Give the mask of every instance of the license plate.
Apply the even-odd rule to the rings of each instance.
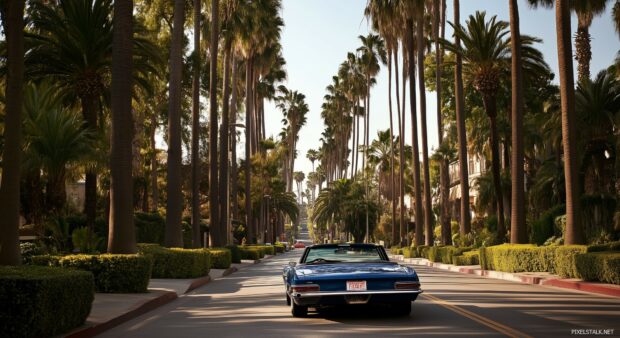
[[[347,281],[346,283],[347,291],[366,291],[367,289],[366,281]]]

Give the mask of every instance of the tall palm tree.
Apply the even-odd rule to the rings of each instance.
[[[620,37],[620,0],[616,0],[616,2],[613,8],[613,12],[612,13],[616,31]]]
[[[424,34],[425,12],[425,5],[423,1],[416,2],[416,17],[417,59],[419,92],[420,94],[419,103],[421,122],[423,166],[424,192],[424,214],[425,236],[425,245],[430,246],[434,244],[433,235],[433,220],[431,194],[428,146],[426,110],[426,94],[424,69],[425,53],[425,38]]]
[[[462,238],[471,231],[470,218],[469,186],[468,163],[467,138],[465,124],[464,91],[463,87],[462,66],[462,57],[458,52],[455,56],[456,58],[454,75],[455,79],[455,101],[458,145],[459,167],[459,173],[461,197],[460,204],[460,218],[459,231]],[[454,0],[454,24],[460,27],[460,4],[459,0]],[[455,34],[455,45],[459,50],[461,47],[459,35]]]
[[[0,265],[21,265],[18,229],[19,225],[20,192],[21,138],[24,65],[24,0],[3,1],[0,8],[0,12],[6,39],[7,57],[7,74],[5,92],[5,111],[4,144],[2,164],[3,169],[0,188]]]
[[[578,78],[579,82],[590,77],[590,64],[592,56],[591,47],[591,36],[589,32],[590,27],[594,18],[595,17],[604,13],[608,0],[570,0],[568,5],[576,15],[578,20],[577,31],[575,38],[575,59],[578,63]],[[552,7],[555,0],[528,0],[532,6],[537,6]],[[620,7],[617,2],[615,7]]]
[[[315,171],[315,160],[316,162],[319,158],[319,152],[314,149],[309,149],[307,152],[306,156],[308,160],[310,160],[312,164],[313,172]]]
[[[182,96],[181,87],[182,83],[183,63],[182,59],[185,15],[185,0],[175,0],[174,7],[171,48],[170,46],[169,70],[170,78],[169,83],[168,136],[167,179],[167,198],[165,244],[170,247],[183,247],[183,241],[181,229],[182,204],[181,177],[181,162],[182,158],[181,141],[181,106]]]
[[[512,140],[512,147],[511,170],[512,181],[511,206],[511,243],[526,243],[528,239],[525,221],[524,171],[523,125],[523,75],[521,49],[521,39],[519,23],[519,12],[517,0],[510,0],[509,5],[510,10],[511,52],[512,112],[511,116]]]
[[[299,171],[294,173],[294,180],[295,180],[297,184],[298,198],[298,203],[301,204],[303,203],[302,192],[302,184],[305,179],[305,175],[303,172]]]
[[[442,35],[445,30],[444,20],[445,14],[445,0],[433,2],[432,13],[433,39],[435,43],[435,56],[436,70],[435,75],[437,116],[438,130],[439,148],[441,149],[444,144],[444,126],[442,112],[442,78],[443,50],[440,43],[440,30]],[[441,243],[444,245],[452,245],[449,205],[449,163],[447,159],[440,160],[440,205]]]
[[[492,168],[497,208],[498,228],[498,238],[503,239],[505,234],[503,195],[500,180],[500,169],[499,146],[497,119],[497,96],[503,71],[508,68],[508,64],[511,60],[510,40],[505,36],[509,34],[507,22],[497,20],[496,15],[487,21],[485,12],[477,12],[467,20],[467,27],[451,24],[454,28],[455,33],[463,43],[463,47],[458,47],[454,44],[444,40],[444,44],[448,50],[461,55],[465,62],[464,71],[469,81],[481,95],[484,107],[490,123],[490,138],[492,158]],[[532,44],[540,40],[527,36],[521,36],[523,69],[534,72],[548,67],[544,61],[541,53],[532,47]]]
[[[111,172],[110,201],[110,210],[108,252],[116,254],[120,253],[127,254],[136,252],[133,206],[132,150],[133,132],[132,96],[133,90],[132,75],[133,59],[132,55],[133,43],[133,0],[115,0],[114,5],[114,32],[112,56],[112,91],[111,95],[112,105],[112,124],[110,168]]]
[[[565,244],[581,244],[584,240],[580,223],[580,217],[579,182],[576,129],[575,106],[575,96],[572,57],[571,30],[569,0],[556,0],[556,21],[557,43],[560,83],[561,106],[562,112],[562,136],[564,156],[564,166],[566,201],[566,223]]]
[[[223,246],[225,238],[223,236],[226,228],[226,224],[221,224],[219,212],[220,211],[218,165],[218,122],[217,83],[218,85],[217,75],[219,39],[219,0],[211,0],[211,32],[209,49],[210,57],[209,103],[210,112],[209,113],[209,203],[210,225],[210,234],[213,246]],[[226,152],[225,148],[220,151]]]
[[[191,213],[192,235],[192,247],[197,248],[201,247],[200,222],[201,224],[200,205],[200,174],[201,168],[199,152],[200,134],[200,90],[201,42],[200,36],[201,30],[201,0],[193,0],[193,8],[194,40],[192,85],[192,117],[191,162]]]

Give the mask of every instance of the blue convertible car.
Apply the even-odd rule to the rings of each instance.
[[[306,248],[299,262],[292,262],[284,268],[283,276],[286,290],[286,299],[294,317],[306,317],[309,307],[318,308],[335,305],[356,304],[387,304],[399,314],[408,315],[411,310],[411,303],[422,292],[417,274],[413,269],[390,261],[383,247],[372,244],[327,244],[310,246]]]

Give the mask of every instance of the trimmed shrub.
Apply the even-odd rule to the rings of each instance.
[[[232,263],[232,258],[231,251],[226,248],[210,248],[206,249],[210,254],[210,268],[215,269],[229,269]]]
[[[533,245],[527,244],[503,244],[480,249],[480,259],[482,269],[509,272],[529,272],[546,271],[546,265],[541,257],[539,248]]]
[[[413,251],[412,248],[411,248],[404,247],[399,250],[401,251],[404,258],[412,258]]]
[[[257,260],[261,258],[261,251],[253,247],[243,246],[242,246],[238,248],[241,255],[241,259],[246,260]]]
[[[390,254],[395,255],[399,255],[400,253],[399,254],[400,250],[400,247],[396,246],[391,246],[389,250]]]
[[[232,245],[225,247],[230,250],[232,263],[241,263],[241,253],[239,247],[235,245]]]
[[[194,278],[208,275],[210,264],[210,256],[209,252],[203,249],[164,248],[159,246],[146,245],[138,244],[139,252],[153,257],[153,263],[152,278]]]
[[[34,256],[32,260],[33,264],[51,266],[57,266],[65,268],[74,268],[80,270],[89,271],[93,273],[95,280],[95,285],[97,292],[108,293],[142,293],[147,292],[148,284],[150,279],[153,262],[152,258],[148,256],[133,254],[103,254],[101,255],[78,255],[56,256]]]
[[[575,256],[580,253],[585,253],[588,248],[584,245],[562,245],[560,246],[553,246],[539,247],[542,262],[545,268],[545,271],[565,277],[577,278],[577,274],[575,266]]]
[[[286,251],[285,245],[281,243],[276,243],[274,246],[276,253],[285,253]]]
[[[470,251],[472,247],[465,247],[459,248],[452,246],[433,246],[428,249],[428,259],[434,262],[438,262],[448,264],[453,264],[453,256],[457,255],[461,255],[463,252]]]
[[[620,252],[595,252],[589,253],[579,254],[575,256],[575,262],[577,274],[580,278],[589,281],[598,281],[620,285]]]
[[[452,260],[454,265],[460,266],[465,265],[478,265],[479,263],[479,253],[478,249],[473,251],[466,251],[464,252],[460,255],[456,255],[452,256]]]
[[[0,271],[0,323],[0,335],[4,337],[49,337],[61,334],[83,324],[89,315],[94,297],[94,279],[91,272],[38,266],[1,266]]]

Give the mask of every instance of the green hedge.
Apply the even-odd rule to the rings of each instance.
[[[262,258],[260,250],[256,248],[252,247],[244,246],[239,247],[239,249],[241,255],[241,259],[246,260],[257,260],[261,258]]]
[[[57,266],[67,268],[73,268],[92,272],[95,279],[95,285],[97,292],[106,293],[140,293],[147,292],[148,285],[151,275],[151,270],[153,265],[153,261],[151,257],[142,255],[104,254],[100,255],[78,255],[56,256],[35,256],[32,260],[33,264],[38,265]]]
[[[64,333],[83,324],[89,315],[94,297],[94,279],[92,273],[81,271],[49,267],[35,266],[21,266],[17,267],[3,266],[0,270],[0,337],[48,337]]]
[[[471,251],[466,251],[464,252],[460,255],[456,255],[452,256],[452,260],[454,265],[460,266],[465,265],[478,265],[479,263],[479,252],[478,250],[475,250]]]
[[[210,254],[210,268],[215,269],[229,269],[232,263],[232,258],[231,251],[227,248],[210,248],[206,249]]]
[[[620,252],[594,252],[592,253],[579,254],[575,256],[576,270],[580,278],[590,281],[598,281],[620,285]]]
[[[280,243],[276,243],[274,246],[276,253],[284,253],[286,252],[286,248],[284,244]]]
[[[428,248],[428,259],[433,262],[438,262],[448,264],[453,264],[453,256],[457,256],[472,249],[471,247],[465,247],[459,248],[452,246],[434,246]]]
[[[232,245],[225,247],[230,250],[232,263],[241,263],[241,253],[239,247],[235,245]]]
[[[612,251],[620,251],[620,241],[614,241],[616,242],[604,243],[606,244],[593,245],[589,246],[587,251],[590,252]]]
[[[480,258],[481,268],[485,270],[494,270],[508,272],[531,272],[546,271],[547,264],[543,262],[542,256],[538,247],[530,244],[503,244],[484,248],[480,248]]]
[[[587,247],[584,245],[562,245],[558,246],[549,246],[539,247],[542,262],[545,267],[545,271],[562,276],[563,277],[578,278],[578,276],[575,265],[575,256],[578,254],[587,252]]]
[[[193,278],[205,276],[209,274],[210,260],[210,256],[209,252],[203,249],[164,248],[159,246],[138,244],[138,248],[140,252],[146,255],[152,256],[153,260],[152,278]]]

